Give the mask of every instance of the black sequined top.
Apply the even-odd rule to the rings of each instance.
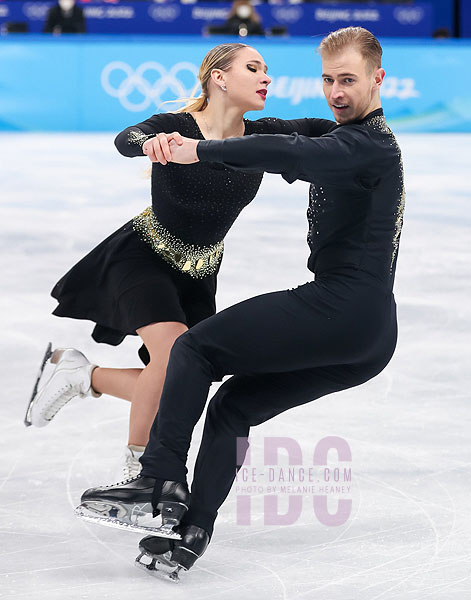
[[[310,182],[310,201],[308,211],[309,230],[308,241],[311,252],[307,268],[316,273],[347,268],[365,272],[392,289],[403,216],[405,196],[401,152],[396,140],[385,120],[382,109],[378,109],[359,121],[334,127],[330,132],[315,139],[298,134],[268,136],[262,135],[218,141],[212,140],[200,142],[196,149],[201,161],[217,161],[230,168],[278,173],[290,183],[298,179]]]
[[[188,165],[168,164],[164,166],[155,162],[152,167],[152,208],[158,222],[176,238],[188,244],[207,247],[222,241],[233,223],[243,208],[253,200],[259,188],[263,175],[263,169],[249,172],[235,171],[215,162],[204,162]],[[170,133],[176,131],[187,137],[205,140],[194,118],[188,113],[167,113],[155,115],[143,122],[126,129],[117,136],[115,144],[120,153],[128,157],[143,156],[142,144],[148,136],[159,132]],[[255,121],[245,120],[245,135],[258,134],[290,134],[295,132],[312,137],[320,136],[332,129],[336,124],[331,121],[320,119],[303,119],[287,121],[273,118],[265,118]]]

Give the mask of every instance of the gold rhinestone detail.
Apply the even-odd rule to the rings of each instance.
[[[132,145],[136,144],[142,148],[143,143],[149,139],[156,137],[155,133],[145,135],[141,130],[132,130],[128,132],[128,145]]]
[[[175,237],[159,223],[151,207],[148,207],[133,219],[133,228],[142,240],[146,243],[170,265],[194,278],[202,278],[215,273],[222,258],[224,247],[223,240],[212,246],[203,247],[186,243]]]

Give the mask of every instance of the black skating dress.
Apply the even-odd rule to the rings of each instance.
[[[92,335],[94,341],[117,345],[128,335],[135,335],[138,328],[157,322],[175,321],[183,323],[190,327],[215,313],[216,280],[222,257],[224,237],[241,211],[255,197],[264,173],[237,172],[214,162],[204,162],[186,166],[175,164],[161,165],[155,162],[152,167],[152,206],[114,232],[68,271],[53,288],[51,295],[60,302],[52,314],[59,316],[90,320],[96,323]],[[157,114],[140,124],[126,129],[117,136],[115,143],[120,153],[128,157],[143,156],[142,143],[158,132],[170,133],[176,130],[186,137],[204,139],[195,119],[188,113]],[[245,120],[245,135],[256,133],[272,134],[297,132],[311,137],[321,136],[335,127],[335,122],[321,119],[303,119],[288,121],[270,118],[255,121]],[[139,352],[143,362],[148,363],[148,354],[144,346]]]

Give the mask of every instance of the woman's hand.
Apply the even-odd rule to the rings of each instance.
[[[164,133],[160,133],[148,140],[146,140],[142,146],[143,153],[153,162],[157,162],[163,165],[165,165],[172,160],[172,153],[170,147],[170,141],[176,148],[179,145],[183,144],[183,138],[177,131],[169,134]]]
[[[169,146],[171,153],[171,162],[182,164],[191,164],[199,161],[197,154],[197,146],[200,140],[187,138],[180,136],[179,140],[175,139],[169,142]]]

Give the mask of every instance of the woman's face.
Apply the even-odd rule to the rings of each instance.
[[[267,74],[267,67],[262,57],[254,48],[246,47],[238,51],[229,70],[222,72],[222,77],[227,90],[227,100],[231,103],[241,108],[244,112],[252,110],[263,110],[267,94],[267,88],[271,81],[270,77]]]

